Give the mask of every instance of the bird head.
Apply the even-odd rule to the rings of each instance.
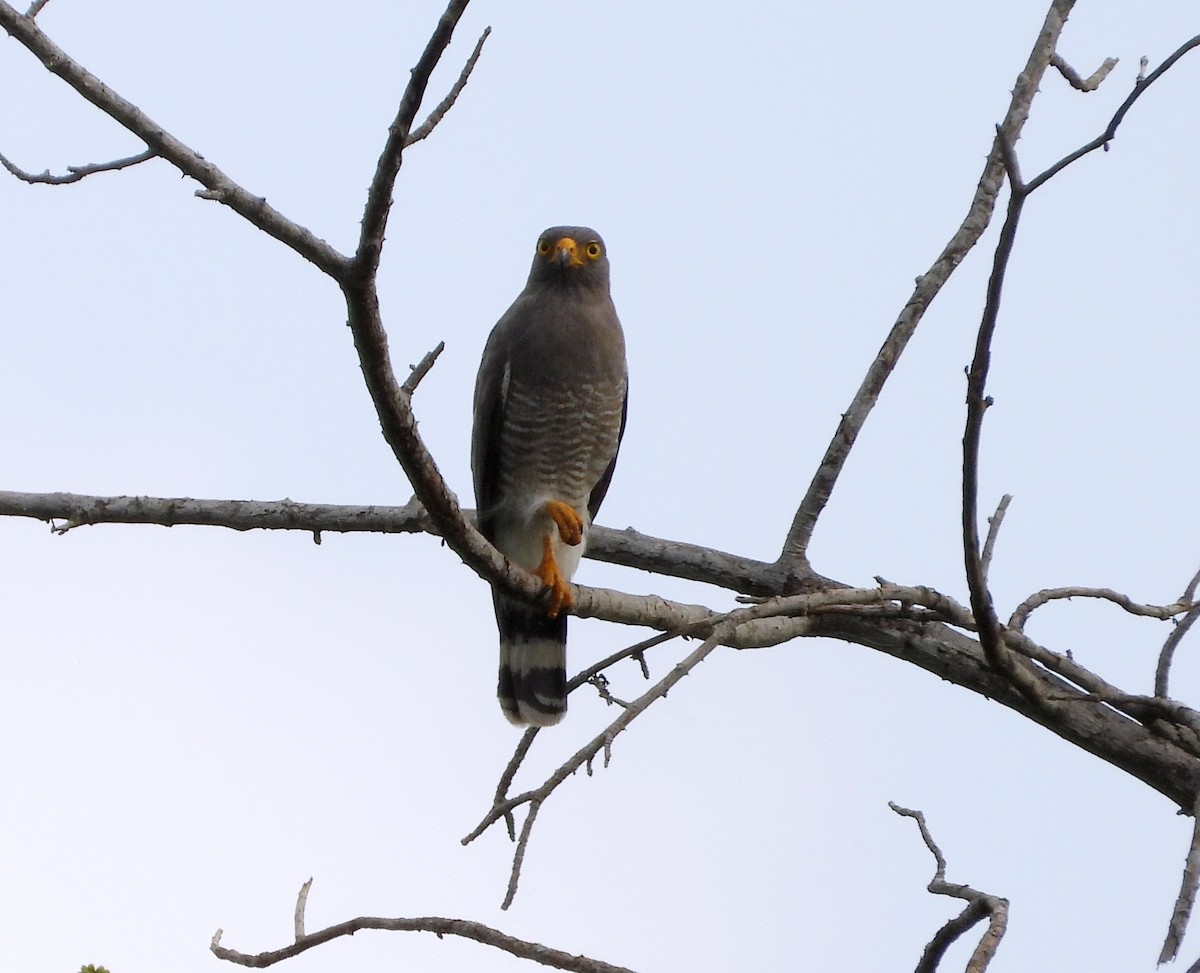
[[[559,279],[582,283],[595,281],[601,284],[607,280],[608,264],[606,247],[601,237],[591,228],[574,226],[558,226],[547,229],[539,236],[530,280]]]

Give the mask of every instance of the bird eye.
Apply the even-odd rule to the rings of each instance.
[[[543,238],[538,241],[537,248],[537,253],[540,255],[545,256],[549,254],[551,250],[551,245],[548,239]]]
[[[594,260],[598,259],[601,255],[602,251],[601,245],[596,240],[588,243],[585,249],[585,252],[588,258]]]

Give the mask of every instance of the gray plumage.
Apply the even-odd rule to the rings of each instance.
[[[590,228],[562,226],[548,229],[539,238],[531,272],[524,290],[492,330],[484,351],[475,389],[472,446],[472,469],[481,531],[508,559],[541,576],[549,589],[546,601],[532,605],[492,592],[500,640],[499,700],[506,717],[516,724],[550,725],[559,721],[566,711],[566,614],[571,599],[566,585],[581,559],[588,529],[608,489],[624,427],[627,395],[627,374],[622,331],[609,292],[609,262],[603,240]]]

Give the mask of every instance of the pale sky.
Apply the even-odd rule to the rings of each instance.
[[[496,635],[486,586],[431,537],[291,534],[113,525],[53,534],[36,520],[0,520],[5,676],[0,694],[0,762],[5,779],[0,966],[17,971],[212,972],[211,934],[248,953],[288,944],[297,889],[310,876],[309,930],[361,915],[458,917],[641,971],[912,969],[930,937],[962,904],[924,891],[934,867],[913,823],[892,814],[888,800],[924,810],[955,880],[1012,900],[1009,929],[991,971],[1153,971],[1192,829],[1166,798],[1000,706],[865,648],[809,639],[758,652],[719,651],[616,741],[610,767],[569,779],[540,812],[513,908],[500,912],[512,847],[500,828],[464,848],[518,739],[495,702]],[[380,275],[383,312],[399,373],[442,339],[447,349],[415,397],[421,433],[467,505],[471,388],[486,333],[522,287],[538,231],[553,223],[588,223],[606,236],[631,368],[630,422],[601,523],[772,560],[836,422],[912,288],[964,217],[994,131],[1045,15],[1045,3],[639,4],[473,3],[430,89],[440,99],[486,25],[494,30],[467,90],[434,135],[405,154]],[[336,286],[157,160],[67,187],[29,187],[0,174],[4,354],[0,355],[0,489],[397,505],[412,492],[383,440],[359,371]],[[1014,493],[991,571],[1001,618],[1033,590],[1067,584],[1110,586],[1146,602],[1172,602],[1200,564],[1196,511],[1197,197],[1199,54],[1192,53],[1133,109],[1111,150],[1083,160],[1029,200],[997,333],[983,446],[982,507]],[[353,248],[366,188],[399,94],[442,9],[440,4],[52,1],[38,21],[66,51],[244,186],[343,251]],[[998,221],[930,309],[865,429],[813,539],[814,568],[848,583],[928,584],[966,602],[958,524],[963,397]],[[1096,135],[1132,86],[1143,54],[1153,67],[1196,31],[1194,3],[1081,0],[1058,49],[1085,76],[1109,55],[1122,61],[1098,93],[1082,95],[1049,72],[1018,150],[1029,175]],[[7,39],[0,47],[0,151],[33,172],[129,155],[142,146]],[[1132,692],[1148,692],[1167,625],[1076,600],[1040,609],[1028,633]],[[475,943],[368,931],[312,950],[281,969],[504,973],[537,968]],[[581,690],[565,723],[540,736],[517,786],[533,786],[616,715]],[[732,594],[586,560],[576,581],[728,607]],[[572,672],[643,635],[605,622],[572,620]],[[1179,650],[1171,690],[1186,703],[1200,698],[1200,647],[1194,634]],[[615,694],[632,698],[645,686],[632,663],[611,674]],[[648,656],[657,679],[689,649],[672,643]],[[942,966],[961,970],[976,935]],[[1200,955],[1196,931],[1183,944],[1185,965]]]

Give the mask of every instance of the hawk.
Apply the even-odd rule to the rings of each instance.
[[[514,724],[555,725],[566,712],[566,613],[573,601],[568,583],[582,558],[588,531],[609,487],[626,421],[627,375],[623,334],[609,291],[609,259],[603,239],[589,227],[557,226],[540,234],[527,285],[494,327],[485,346],[475,388],[471,461],[480,530],[509,560],[536,574],[547,587],[546,598],[530,605],[492,589],[500,643],[498,697],[505,716]]]

